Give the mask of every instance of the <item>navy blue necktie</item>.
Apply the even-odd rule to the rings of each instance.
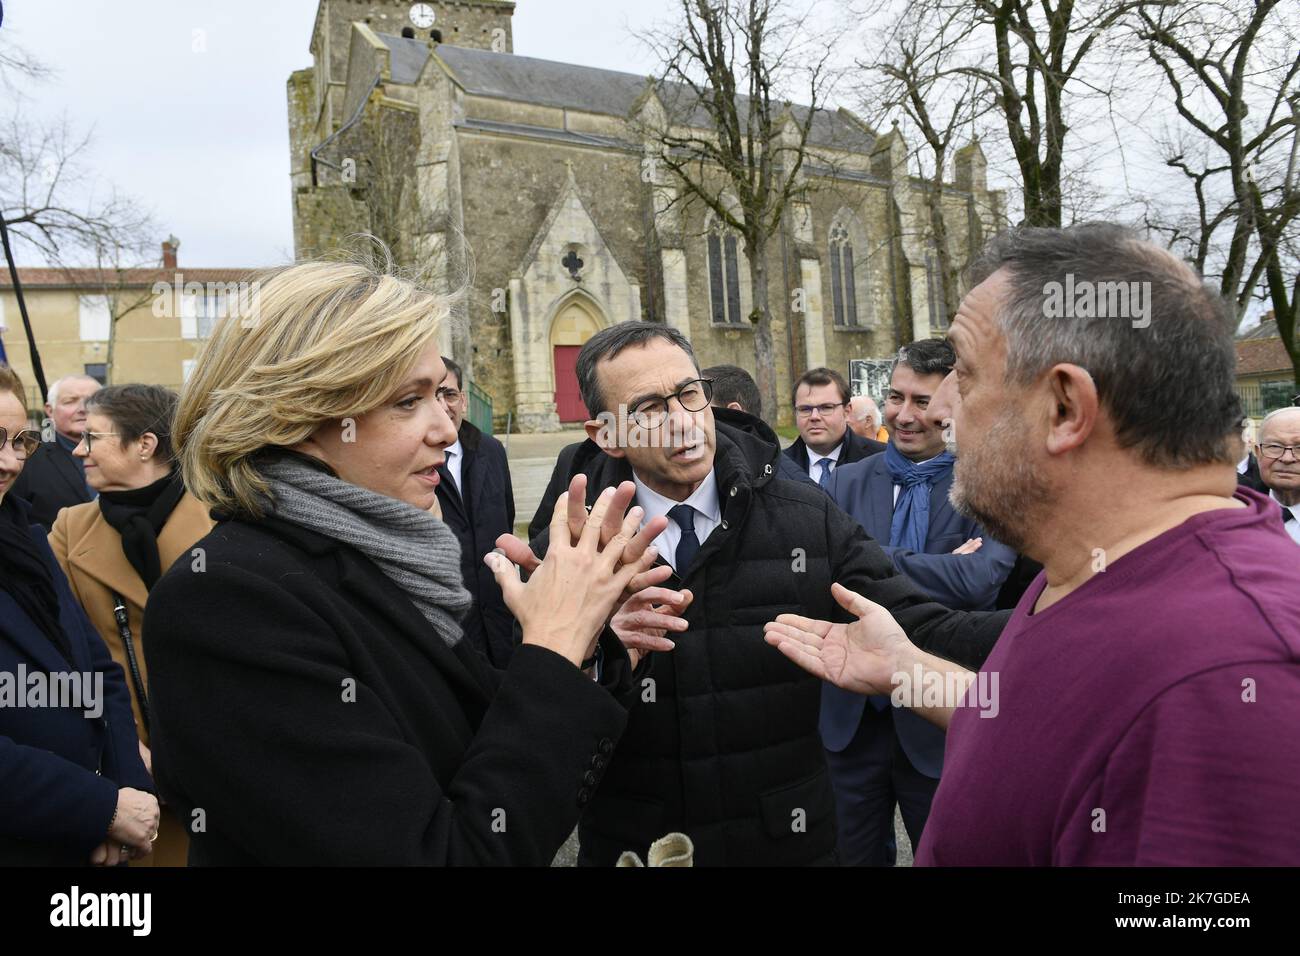
[[[830,478],[833,459],[825,457],[818,460],[816,463],[821,469],[821,473],[818,479],[818,484],[825,490],[829,491]]]
[[[675,559],[675,570],[679,577],[684,577],[691,563],[700,549],[700,544],[694,529],[694,508],[685,504],[680,504],[669,509],[668,516],[681,528],[681,537],[676,550]]]

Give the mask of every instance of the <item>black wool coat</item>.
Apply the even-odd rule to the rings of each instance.
[[[763,640],[763,624],[788,611],[826,620],[850,620],[829,593],[834,580],[889,608],[915,643],[936,654],[977,669],[991,650],[1009,614],[954,612],[933,603],[900,573],[876,543],[816,485],[774,477],[779,449],[774,433],[759,420],[715,408],[717,447],[714,468],[723,521],[705,540],[692,565],[663,586],[691,589],[696,597],[685,613],[691,629],[674,634],[675,650],[647,656],[636,669],[628,695],[629,721],[606,775],[580,825],[581,864],[611,865],[623,849],[644,853],[649,843],[672,830],[686,832],[696,844],[696,865],[799,865],[835,862],[833,797],[818,729],[821,684]],[[632,478],[629,462],[609,457],[591,442],[579,448],[569,460],[569,474],[587,473],[590,502],[605,488]],[[535,553],[545,554],[549,530],[532,542]]]
[[[508,671],[496,671],[464,642],[448,647],[399,588],[360,551],[274,517],[260,521],[224,520],[196,545],[202,556],[178,560],[151,591],[144,624],[153,709],[153,766],[162,794],[191,828],[190,865],[547,865],[575,826],[624,728],[627,713],[616,697],[557,654],[534,645],[518,647]],[[605,640],[606,684],[627,688],[628,660],[617,640]]]
[[[455,532],[460,543],[462,578],[474,601],[462,624],[467,639],[497,668],[506,668],[514,648],[513,620],[492,573],[483,562],[484,555],[493,550],[498,536],[514,531],[515,506],[506,453],[501,443],[466,420],[458,431],[464,458],[461,464],[461,487],[458,491],[445,465],[438,468],[441,480],[437,492],[444,522]]]

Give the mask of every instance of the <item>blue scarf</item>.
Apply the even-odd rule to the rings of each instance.
[[[890,532],[890,546],[903,548],[913,552],[924,553],[929,524],[929,509],[931,486],[951,470],[955,462],[954,456],[946,451],[922,463],[916,463],[904,457],[891,440],[885,450],[885,463],[895,483],[901,486],[893,514]]]

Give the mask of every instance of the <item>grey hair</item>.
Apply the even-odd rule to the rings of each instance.
[[[68,382],[78,380],[86,380],[95,382],[97,386],[101,384],[94,377],[83,373],[78,373],[61,377],[49,385],[47,392],[47,402],[52,406],[57,405],[59,392],[62,385]]]
[[[1177,469],[1236,460],[1232,442],[1239,441],[1242,406],[1234,388],[1236,361],[1230,314],[1223,300],[1185,263],[1130,230],[1114,224],[1096,222],[1063,229],[1018,227],[992,239],[970,267],[971,288],[1004,268],[1008,274],[1010,289],[996,316],[1007,343],[1006,380],[1021,386],[1029,384],[1057,363],[1075,364],[1089,371],[1101,403],[1112,418],[1120,447],[1133,448],[1148,465]],[[1048,284],[1057,289],[1078,283],[1142,283],[1147,295],[1146,324],[1140,326],[1121,317],[1048,317]]]
[[[629,320],[600,330],[582,346],[576,364],[576,374],[582,399],[589,413],[596,416],[607,410],[597,377],[597,366],[600,361],[613,358],[628,347],[640,346],[659,337],[666,340],[686,351],[697,371],[699,367],[690,343],[682,333],[671,326],[637,320]]]
[[[860,421],[865,419],[869,415],[874,415],[878,420],[880,415],[878,403],[872,398],[868,396],[855,396],[850,399],[849,416],[853,421]],[[863,400],[861,406],[863,414],[855,414],[853,403],[859,399]]]

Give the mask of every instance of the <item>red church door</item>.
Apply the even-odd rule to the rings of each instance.
[[[554,367],[556,388],[555,401],[558,417],[561,422],[584,422],[591,418],[582,400],[576,375],[576,365],[581,346],[564,346],[556,345],[554,349]]]

